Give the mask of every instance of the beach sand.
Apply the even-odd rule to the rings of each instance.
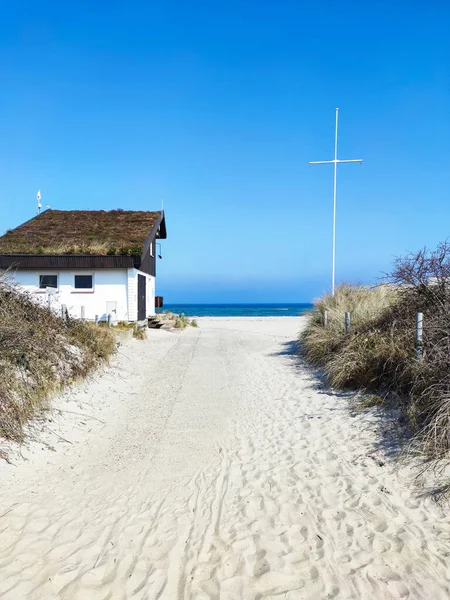
[[[416,472],[391,458],[393,439],[378,430],[383,421],[376,409],[351,414],[346,396],[331,394],[295,355],[295,340],[304,318],[199,318],[199,328],[177,333],[150,330],[147,342],[132,341],[121,348],[111,367],[55,400],[53,414],[33,428],[40,439],[11,454],[12,464],[0,463],[0,598],[9,600],[62,598],[67,600],[144,599],[240,600],[349,599],[448,599],[450,595],[450,522],[447,511],[420,494],[413,481]]]

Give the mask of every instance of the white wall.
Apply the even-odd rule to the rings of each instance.
[[[82,270],[74,271],[49,269],[51,270],[19,270],[8,273],[8,277],[28,292],[38,301],[44,304],[48,303],[48,296],[45,290],[39,290],[39,275],[54,274],[58,275],[58,288],[56,296],[50,295],[51,306],[56,310],[60,310],[60,305],[65,304],[71,316],[78,319],[81,315],[81,307],[85,306],[85,319],[94,320],[96,315],[101,319],[106,319],[109,311],[112,315],[113,321],[135,321],[137,317],[137,274],[145,275],[147,282],[146,286],[147,294],[147,317],[155,314],[154,305],[155,281],[154,277],[135,269],[106,269]],[[74,290],[74,274],[93,274],[93,291]],[[116,312],[112,312],[115,306]]]
[[[137,321],[137,275],[138,271],[133,268],[127,269],[127,287],[128,309],[129,317],[128,315],[128,320],[133,321]]]
[[[107,318],[107,302],[116,302],[116,314],[112,313],[113,321],[128,320],[127,283],[127,269],[96,269],[75,271],[63,270],[42,270],[38,271],[24,270],[19,270],[9,275],[14,277],[15,282],[33,295],[38,301],[47,302],[47,293],[43,290],[39,290],[39,274],[58,274],[58,288],[56,297],[51,296],[51,303],[56,309],[62,304],[66,305],[70,315],[76,318],[81,317],[81,307],[85,306],[85,318],[93,320],[97,314],[101,320]],[[74,274],[93,274],[93,291],[74,290]]]
[[[147,292],[147,316],[155,316],[155,277],[146,274],[147,278],[146,290]]]
[[[128,269],[127,277],[128,291],[128,304],[130,317],[129,320],[137,320],[137,292],[138,286],[137,279],[138,275],[142,275],[146,277],[146,310],[147,316],[151,316],[155,315],[155,278],[152,276],[133,268],[134,269]]]

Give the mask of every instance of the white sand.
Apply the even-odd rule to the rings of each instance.
[[[261,319],[199,319],[200,327],[177,334],[154,330],[147,342],[130,342],[100,377],[54,403],[67,412],[55,413],[41,437],[50,447],[35,442],[22,452],[27,460],[15,456],[14,465],[0,464],[0,598],[9,600],[62,598],[96,600],[110,598],[220,600],[367,598],[449,599],[450,595],[450,524],[446,513],[430,500],[417,497],[408,468],[396,470],[392,459],[383,458],[374,410],[352,417],[345,398],[329,394],[290,353],[301,321],[297,318]]]

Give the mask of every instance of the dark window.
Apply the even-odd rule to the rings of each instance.
[[[39,278],[39,288],[44,289],[48,287],[54,288],[58,288],[57,281],[57,275],[40,275]]]
[[[91,275],[75,275],[74,281],[74,285],[75,289],[92,289],[93,287],[93,276]]]

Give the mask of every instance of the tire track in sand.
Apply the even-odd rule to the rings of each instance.
[[[66,472],[53,471],[51,492],[40,491],[28,502],[5,507],[0,523],[0,597],[9,600],[24,598],[100,599],[235,600],[334,598],[346,599],[373,598],[445,599],[450,595],[450,527],[444,510],[414,496],[407,471],[395,470],[388,460],[382,469],[370,457],[376,437],[371,412],[352,419],[343,398],[324,393],[313,378],[283,353],[282,343],[296,336],[299,320],[201,321],[199,331],[189,331],[167,344],[165,359],[155,360],[152,346],[133,346],[146,370],[138,387],[133,387],[132,374],[126,385],[136,394],[127,409],[133,436],[128,438],[120,427],[111,438],[111,462],[127,455],[126,467],[115,471],[101,454],[102,464],[109,464],[110,471],[103,472],[94,449],[74,485],[68,483]],[[136,436],[148,436],[159,410],[164,412],[152,446],[143,438],[137,460],[132,461]]]

